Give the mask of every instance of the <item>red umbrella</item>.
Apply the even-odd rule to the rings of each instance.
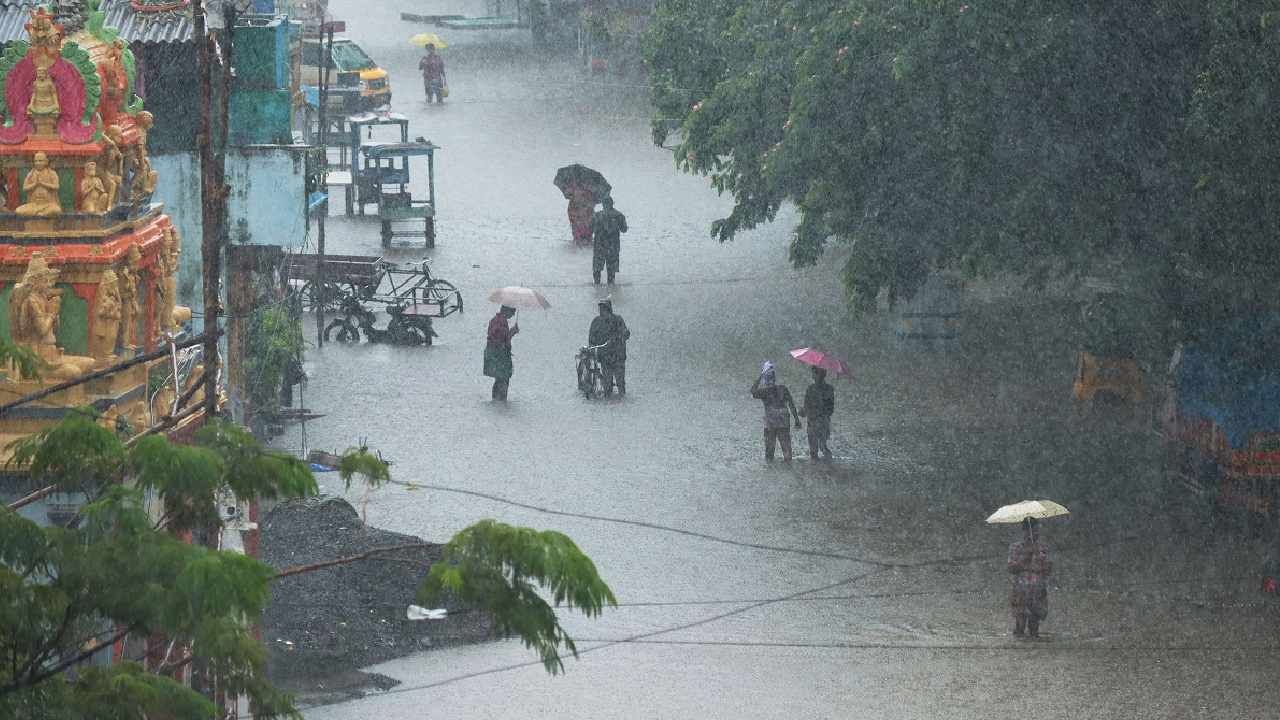
[[[840,376],[847,376],[851,375],[848,365],[833,354],[814,347],[804,347],[790,351],[791,356],[803,364],[821,368]]]

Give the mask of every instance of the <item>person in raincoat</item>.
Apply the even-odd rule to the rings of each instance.
[[[511,340],[519,331],[519,325],[509,326],[509,319],[515,315],[515,308],[503,305],[488,324],[486,347],[484,353],[483,374],[494,379],[492,390],[492,399],[496,401],[506,401],[510,377],[513,373],[513,365]]]
[[[620,246],[620,235],[628,230],[625,216],[614,208],[614,201],[610,196],[602,199],[603,209],[593,215],[591,226],[593,250],[593,259],[592,263],[594,284],[600,285],[602,270],[607,270],[607,283],[612,285],[619,268]]]
[[[1048,548],[1038,537],[1038,519],[1027,518],[1022,521],[1024,539],[1010,545],[1006,569],[1013,575],[1013,585],[1010,596],[1010,606],[1014,621],[1014,636],[1039,637],[1039,625],[1048,615],[1047,578],[1052,569]]]
[[[786,386],[777,382],[775,368],[772,362],[766,362],[762,366],[761,373],[750,389],[752,397],[761,400],[764,406],[765,414],[764,440],[766,461],[773,461],[775,452],[775,446],[781,444],[784,461],[788,462],[792,461],[791,424],[787,409],[794,418],[796,428],[803,427],[791,394]]]
[[[832,459],[832,453],[827,444],[830,436],[830,419],[834,412],[835,404],[834,388],[825,381],[827,371],[819,367],[812,367],[814,381],[806,390],[801,415],[808,421],[807,432],[809,449],[811,460],[817,461],[820,451],[828,462]]]
[[[577,244],[585,246],[592,242],[592,221],[596,204],[596,195],[592,190],[579,186],[571,186],[565,193],[569,200],[567,212],[572,231],[573,239]]]
[[[626,396],[625,366],[626,362],[626,345],[631,333],[622,317],[614,313],[611,300],[603,299],[598,302],[599,314],[592,321],[589,330],[588,345],[593,346],[603,345],[598,356],[600,361],[606,395],[612,395],[615,384],[620,396]]]

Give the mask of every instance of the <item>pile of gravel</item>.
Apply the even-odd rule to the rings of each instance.
[[[269,651],[269,675],[276,679],[307,678],[316,682],[431,647],[484,640],[491,636],[492,622],[482,613],[448,605],[449,618],[439,621],[408,621],[405,614],[431,563],[441,558],[441,546],[429,544],[424,547],[400,550],[355,562],[273,580],[270,603],[263,620],[263,640]],[[322,496],[283,503],[269,512],[261,523],[261,560],[278,569],[357,555],[376,548],[422,542],[419,538],[367,527],[351,504],[340,498]]]

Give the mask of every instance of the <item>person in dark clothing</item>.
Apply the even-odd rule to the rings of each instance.
[[[817,460],[820,450],[827,461],[832,460],[832,453],[827,444],[830,436],[830,418],[834,412],[835,404],[834,388],[825,382],[826,370],[815,366],[812,370],[814,381],[806,390],[801,415],[808,420],[807,433],[811,460]]]
[[[436,53],[434,44],[426,44],[426,55],[419,61],[419,69],[423,77],[426,99],[429,104],[434,97],[438,104],[443,103],[446,80],[443,59]]]
[[[620,245],[620,235],[628,230],[625,216],[614,208],[614,201],[610,196],[602,199],[603,209],[594,214],[591,221],[591,230],[593,246],[593,278],[596,285],[600,284],[602,270],[607,270],[607,283],[612,285],[619,267]]]
[[[625,368],[626,364],[626,346],[631,334],[622,316],[613,313],[611,300],[605,299],[598,302],[599,314],[592,322],[589,329],[588,344],[592,346],[605,345],[598,351],[604,380],[605,394],[612,395],[615,384],[620,396],[626,396]]]
[[[774,365],[770,362],[765,362],[760,375],[750,389],[752,397],[763,401],[765,412],[764,440],[766,462],[774,459],[775,444],[781,444],[784,460],[789,463],[792,459],[791,428],[788,408],[794,419],[796,429],[803,427],[791,394],[786,386],[777,383]]]
[[[483,375],[494,378],[492,390],[492,399],[496,401],[506,401],[510,378],[513,373],[513,366],[511,340],[519,331],[518,322],[513,328],[508,325],[509,319],[515,315],[515,308],[503,305],[488,324],[486,348],[484,354]]]

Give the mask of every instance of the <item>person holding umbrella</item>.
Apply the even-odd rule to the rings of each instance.
[[[1010,606],[1014,621],[1014,635],[1019,636],[1026,634],[1033,638],[1039,637],[1039,625],[1048,615],[1047,588],[1047,575],[1053,570],[1048,548],[1038,536],[1038,520],[1034,517],[1028,517],[1021,521],[1024,535],[1023,540],[1011,544],[1007,561],[1008,572],[1013,575],[1013,586],[1010,597]]]
[[[838,376],[849,376],[850,372],[847,364],[832,354],[814,347],[806,347],[792,350],[790,354],[795,360],[812,367],[814,382],[807,388],[801,413],[808,421],[808,441],[811,460],[817,460],[820,450],[829,462],[832,458],[832,453],[827,444],[830,436],[830,420],[835,408],[835,399],[834,388],[825,381],[828,372],[833,372]]]
[[[827,371],[821,367],[815,366],[811,368],[814,381],[806,390],[800,415],[808,420],[807,433],[810,459],[817,462],[820,450],[825,460],[832,461],[833,455],[828,445],[830,434],[830,420],[835,408],[835,395],[833,386],[826,382]]]
[[[426,54],[420,59],[419,69],[423,77],[426,100],[429,105],[435,97],[437,104],[442,104],[444,100],[446,83],[445,69],[443,60],[436,52],[436,46],[434,42],[429,42],[425,44]]]
[[[611,192],[611,187],[600,172],[580,164],[574,164],[560,168],[552,182],[569,202],[567,212],[574,242],[581,246],[592,244],[592,222],[596,205]]]
[[[494,400],[506,401],[509,381],[513,371],[511,340],[520,330],[518,323],[509,328],[509,320],[516,315],[516,308],[524,308],[545,310],[550,308],[550,303],[541,293],[528,287],[508,286],[493,290],[488,297],[489,301],[500,305],[499,310],[489,322],[484,357],[484,375],[494,378],[492,396]]]
[[[507,401],[509,381],[513,373],[513,365],[511,340],[519,331],[519,325],[509,326],[509,319],[515,315],[516,308],[503,304],[488,325],[486,345],[484,355],[483,372],[485,376],[493,378],[492,397],[494,401]]]
[[[1009,603],[1014,622],[1014,636],[1039,637],[1039,625],[1048,615],[1047,577],[1053,569],[1048,547],[1040,539],[1038,529],[1039,519],[1070,515],[1068,508],[1049,500],[1031,500],[1004,506],[987,518],[987,524],[1018,523],[1022,525],[1023,539],[1010,545],[1006,568],[1013,577]]]

